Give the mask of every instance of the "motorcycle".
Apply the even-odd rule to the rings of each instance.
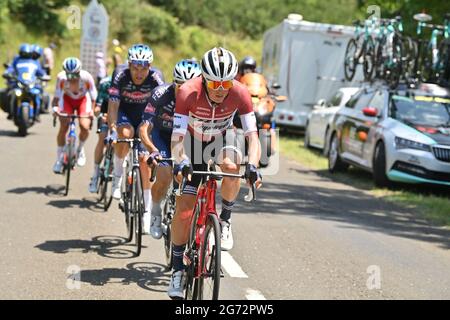
[[[261,146],[261,156],[260,167],[268,167],[270,157],[277,151],[276,142],[275,123],[272,118],[276,106],[276,102],[286,101],[287,97],[283,96],[279,96],[269,91],[266,80],[265,80],[264,76],[258,73],[247,73],[240,78],[240,82],[247,86],[252,99],[253,109],[255,113]],[[276,90],[281,87],[277,84],[272,85],[272,89]]]
[[[3,77],[13,83],[10,93],[8,101],[13,112],[13,120],[18,129],[19,135],[25,137],[28,133],[28,129],[33,126],[41,106],[42,95],[41,90],[38,85],[38,81],[48,81],[51,79],[47,76],[41,77],[40,78],[36,77],[35,73],[27,71],[23,71],[16,74],[4,74]]]

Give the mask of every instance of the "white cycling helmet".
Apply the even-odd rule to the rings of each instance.
[[[193,78],[200,76],[202,72],[200,68],[200,66],[197,62],[190,60],[186,59],[178,62],[175,66],[173,74],[174,82],[181,84]]]
[[[73,57],[68,57],[70,58],[66,58],[63,63],[63,67],[64,71],[68,74],[76,74],[80,73],[82,66],[82,65],[81,61],[77,58]]]
[[[141,44],[136,44],[131,47],[128,52],[128,61],[130,62],[143,63],[149,63],[149,64],[153,62],[153,54],[152,50],[149,46]]]
[[[233,80],[237,74],[238,68],[238,63],[234,55],[229,51],[223,48],[219,47],[220,48],[215,47],[204,54],[203,58],[201,62],[201,67],[202,73],[205,79],[211,81],[222,81]]]

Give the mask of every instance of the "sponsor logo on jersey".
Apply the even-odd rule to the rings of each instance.
[[[151,103],[148,103],[144,111],[145,113],[149,113],[154,114],[156,110],[155,107],[152,106]]]
[[[234,115],[234,112],[230,115],[220,118],[212,120],[213,119],[206,119],[198,117],[197,114],[190,113],[189,120],[189,126],[193,129],[195,134],[208,135],[218,135],[220,134],[230,127],[231,127]]]
[[[145,93],[138,91],[131,92],[125,91],[121,94],[125,97],[135,101],[144,101],[149,98],[150,98],[151,94],[152,93]]]
[[[116,88],[110,88],[108,91],[110,95],[112,95],[116,96],[120,94],[120,90]]]

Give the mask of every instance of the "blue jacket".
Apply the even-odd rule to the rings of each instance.
[[[37,77],[41,77],[46,75],[46,73],[39,62],[30,58],[26,59],[21,58],[16,56],[7,71],[7,73],[20,75],[27,72],[30,73],[33,78]]]

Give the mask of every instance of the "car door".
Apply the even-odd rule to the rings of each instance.
[[[318,121],[319,124],[317,128],[317,144],[324,148],[326,139],[325,133],[326,134],[327,127],[331,118],[335,113],[339,107],[344,96],[342,91],[338,90],[337,92],[331,99],[324,109],[320,113],[320,118]]]
[[[322,107],[318,105],[316,105],[311,112],[309,118],[308,128],[309,132],[310,144],[315,146],[317,144],[318,136],[318,128],[320,125],[320,114],[324,108],[324,106]]]
[[[361,158],[363,163],[365,167],[370,168],[372,167],[372,161],[373,153],[377,140],[382,129],[379,124],[384,120],[388,101],[388,97],[386,91],[382,90],[377,90],[373,96],[368,106],[377,110],[377,116],[371,117],[366,116],[364,121],[360,127],[361,132],[365,132],[359,134],[360,138],[364,140],[362,146],[362,154]],[[366,133],[367,135],[363,134]]]
[[[347,103],[346,108],[348,109],[346,118],[341,127],[341,143],[342,157],[356,164],[361,164],[362,160],[363,141],[361,132],[364,132],[364,123],[369,120],[363,113],[362,110],[368,106],[374,94],[374,91],[363,90],[356,100],[352,99]]]

